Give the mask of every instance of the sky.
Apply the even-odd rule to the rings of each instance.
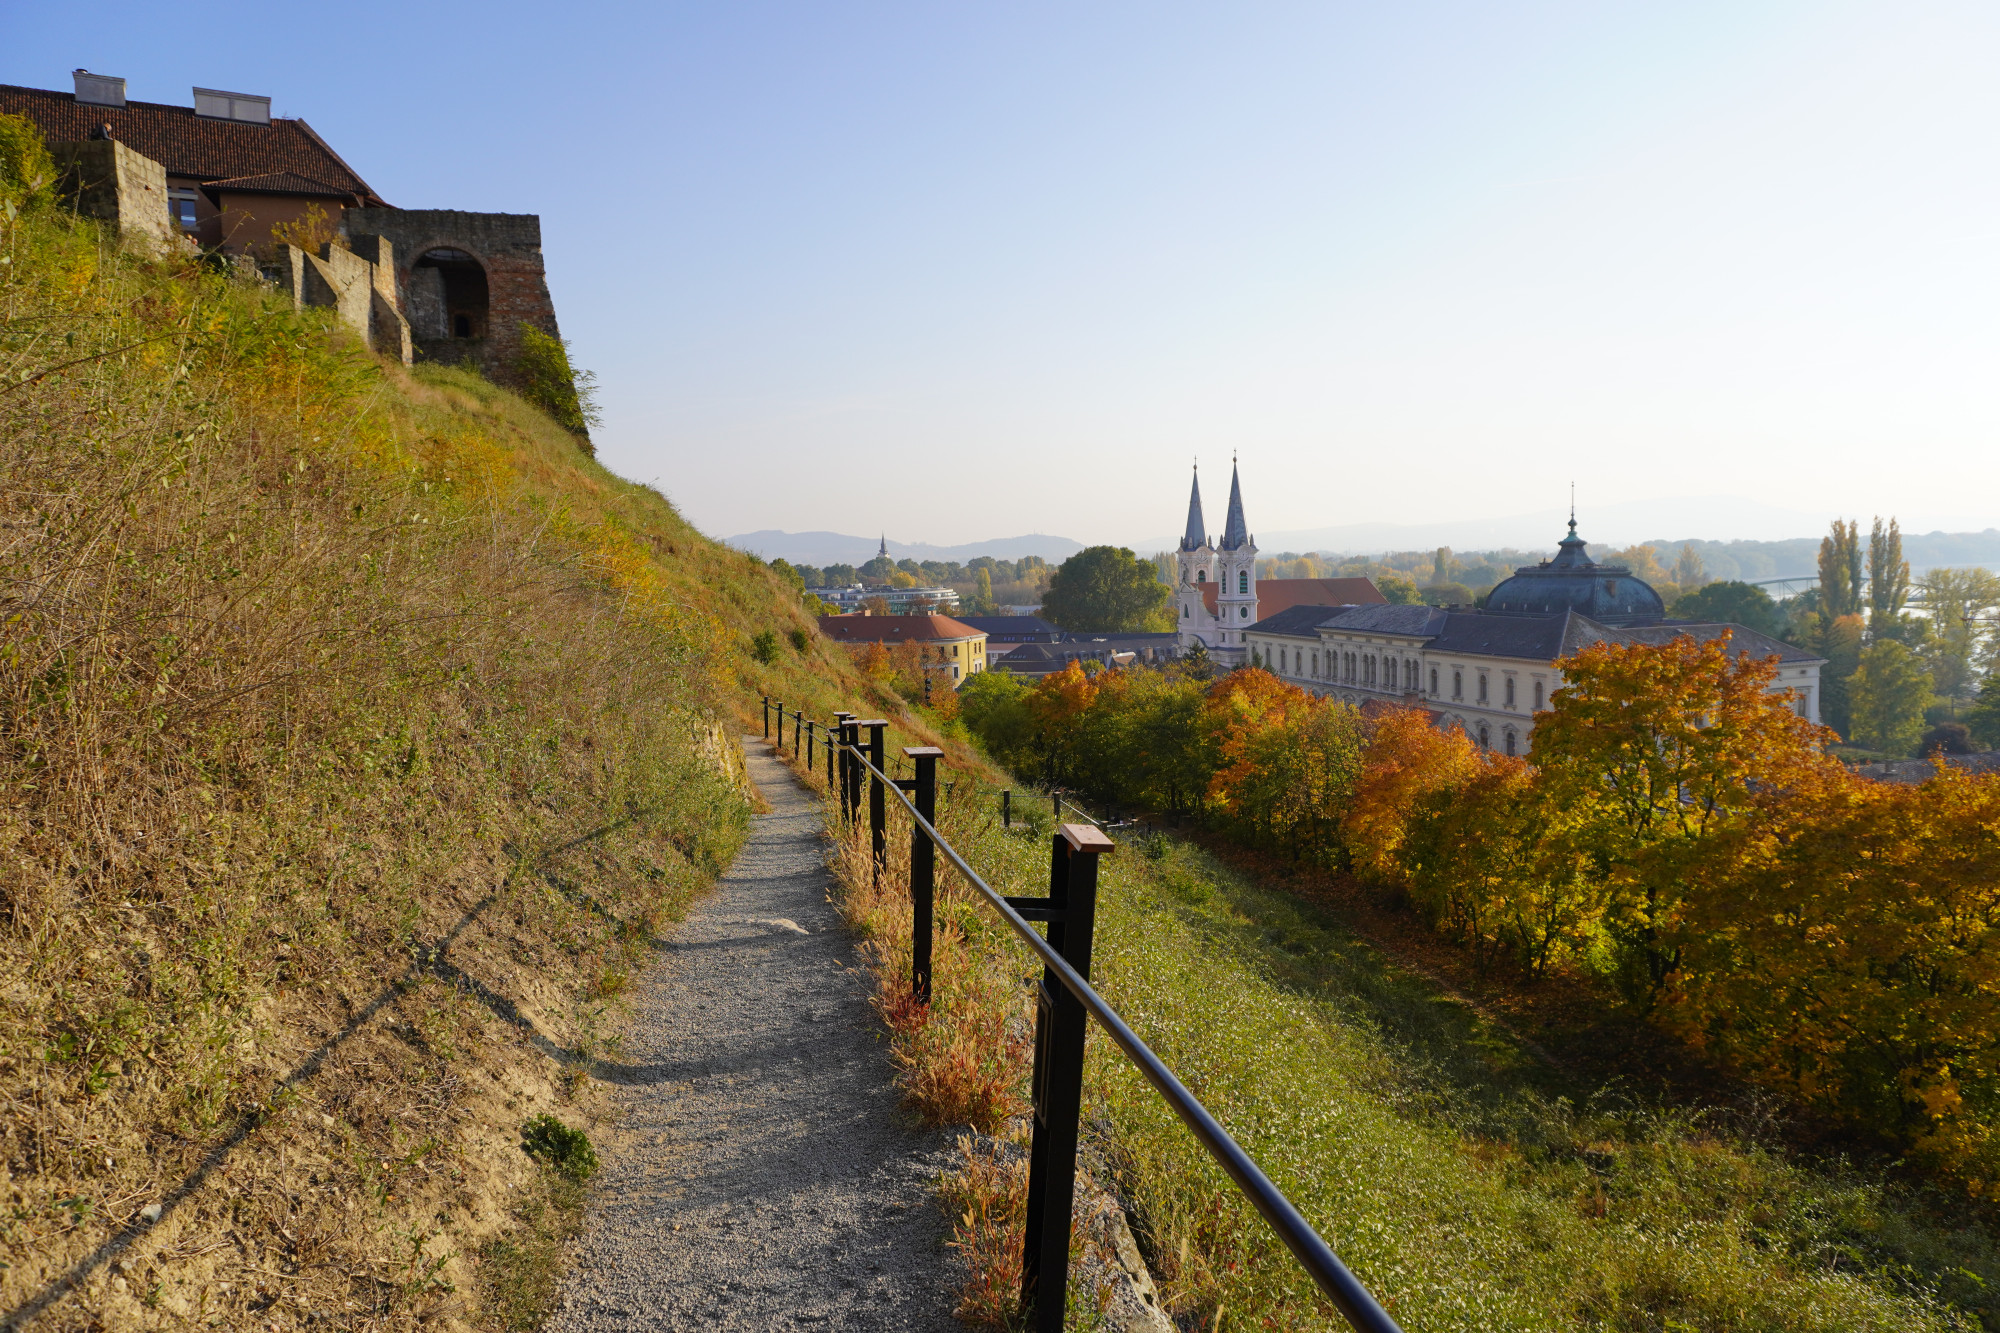
[[[1898,514],[1906,530],[2000,526],[2000,6],[1982,3],[1087,4],[378,4],[262,12],[255,23],[193,23],[171,6],[0,2],[0,82],[66,89],[73,67],[126,77],[132,98],[188,104],[192,84],[273,96],[274,114],[305,117],[392,205],[538,213],[561,330],[601,383],[600,457],[620,474],[657,485],[708,533],[830,529],[948,545],[1036,531],[1141,546],[1180,532],[1196,457],[1219,531],[1231,456],[1239,458],[1252,531],[1467,524],[1563,508],[1573,481],[1581,513],[1638,514],[1617,538],[1806,536],[1835,514]],[[1644,531],[1654,501],[1685,531]]]

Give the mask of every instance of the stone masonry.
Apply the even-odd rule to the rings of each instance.
[[[469,363],[494,382],[513,385],[523,322],[559,339],[560,335],[545,276],[538,215],[352,207],[343,214],[342,225],[359,250],[365,238],[379,238],[394,249],[398,303],[409,316],[414,350],[418,359],[444,363]]]
[[[280,281],[289,290],[296,306],[331,307],[341,321],[356,331],[373,350],[410,365],[414,354],[409,324],[398,307],[392,244],[381,237],[365,237],[355,242],[352,251],[328,242],[317,256],[289,243],[279,247]]]
[[[80,215],[116,224],[122,239],[162,251],[174,236],[168,215],[165,171],[161,164],[112,139],[53,143],[49,150],[59,170],[58,192]]]

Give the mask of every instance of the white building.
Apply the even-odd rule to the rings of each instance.
[[[1294,606],[1250,625],[1240,636],[1245,653],[1287,682],[1350,702],[1391,701],[1428,708],[1442,725],[1461,725],[1480,745],[1513,754],[1525,754],[1535,721],[1563,680],[1555,661],[1597,642],[1663,643],[1685,633],[1705,642],[1729,631],[1732,651],[1779,659],[1779,676],[1772,688],[1792,691],[1800,714],[1819,721],[1819,675],[1824,659],[1743,626],[1670,620],[1654,590],[1623,567],[1600,565],[1590,559],[1573,521],[1555,559],[1521,569],[1493,590],[1481,612],[1419,606]]]

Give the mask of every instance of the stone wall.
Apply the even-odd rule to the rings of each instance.
[[[451,210],[348,209],[341,220],[347,235],[359,246],[363,237],[379,237],[393,246],[399,306],[411,315],[413,344],[418,359],[449,363],[469,363],[494,382],[513,385],[520,346],[519,326],[524,322],[554,337],[561,337],[544,273],[539,218],[535,215],[475,213]],[[488,310],[473,337],[457,337],[444,319],[443,275],[421,261],[436,250],[454,250],[471,256],[485,273]]]
[[[81,215],[116,224],[122,239],[162,250],[175,236],[168,212],[165,173],[161,164],[112,139],[54,143],[49,150],[60,172],[58,185],[59,195]]]
[[[400,312],[395,290],[393,245],[384,238],[368,236],[350,250],[328,243],[317,256],[289,243],[279,248],[280,282],[288,288],[296,306],[331,307],[342,322],[355,330],[372,349],[410,364],[414,355],[409,325]]]

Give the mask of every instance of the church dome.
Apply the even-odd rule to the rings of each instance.
[[[1567,538],[1560,542],[1557,556],[1536,566],[1523,566],[1489,593],[1484,609],[1490,614],[1557,615],[1572,611],[1610,627],[1658,622],[1665,614],[1664,602],[1653,588],[1621,566],[1600,565],[1588,556],[1586,544],[1576,533],[1576,524],[1572,517]]]

